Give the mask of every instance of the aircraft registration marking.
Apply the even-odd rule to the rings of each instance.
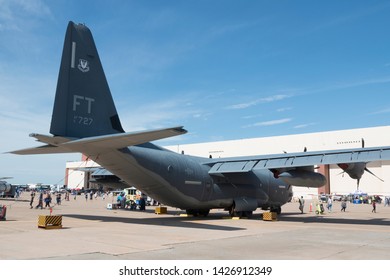
[[[86,125],[88,126],[92,124],[93,123],[93,119],[88,117],[76,116],[74,116],[73,122],[77,124]]]

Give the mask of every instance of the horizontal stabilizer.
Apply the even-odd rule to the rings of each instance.
[[[38,134],[31,134],[30,136],[35,137],[38,141],[47,143],[48,145],[38,147],[19,150],[10,152],[10,153],[22,155],[42,154],[61,153],[82,152],[87,150],[92,151],[99,151],[105,149],[118,149],[141,144],[157,140],[184,134],[187,132],[183,127],[174,127],[170,128],[154,130],[150,130],[139,132],[122,133],[99,136],[85,138],[71,141],[70,139],[63,137],[42,135]]]
[[[155,130],[151,130],[139,132],[127,133],[123,133],[100,136],[84,138],[66,143],[62,145],[72,150],[81,150],[78,148],[87,146],[91,149],[99,148],[102,149],[118,149],[141,144],[157,140],[179,135],[183,134],[187,132],[183,127],[173,127],[175,128],[170,128]]]
[[[48,154],[67,153],[72,153],[73,151],[61,146],[45,145],[43,146],[30,148],[13,151],[9,152],[9,153],[21,155],[29,155],[44,154]]]
[[[33,133],[28,136],[33,137],[37,139],[37,141],[47,144],[57,146],[64,143],[65,143],[75,139],[73,138],[67,138],[59,136],[46,135],[34,133]]]
[[[33,133],[29,136],[37,139],[37,141],[47,144],[42,146],[24,149],[9,152],[9,153],[21,155],[25,155],[46,154],[67,153],[71,153],[75,152],[71,150],[60,145],[64,143],[72,140],[64,137],[38,134],[37,133]]]

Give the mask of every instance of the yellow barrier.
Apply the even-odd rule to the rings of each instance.
[[[155,210],[155,214],[167,214],[167,207],[163,207],[159,206],[161,207],[156,207]]]
[[[52,215],[48,216],[44,215],[39,215],[38,222],[38,226],[39,228],[52,229],[58,229],[62,228],[62,216]]]
[[[273,212],[267,212],[263,213],[263,220],[266,221],[276,221],[277,219],[277,213]]]

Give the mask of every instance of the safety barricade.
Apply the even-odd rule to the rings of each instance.
[[[155,214],[167,214],[167,207],[163,207],[159,206],[160,207],[156,207],[155,210]]]
[[[51,216],[43,215],[39,215],[38,222],[38,226],[39,228],[52,229],[61,229],[62,227],[62,216],[58,215],[49,215]]]
[[[266,212],[264,213],[263,214],[263,220],[266,221],[277,221],[277,213],[275,212]]]

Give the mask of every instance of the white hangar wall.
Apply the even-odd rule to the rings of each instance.
[[[83,156],[82,161],[76,162],[78,161],[66,162],[66,169],[65,184],[71,189],[77,189],[88,188],[89,184],[89,179],[90,175],[94,170],[94,168],[98,168],[99,166],[98,164],[90,160]]]
[[[367,147],[390,146],[390,126],[377,127],[314,133],[258,138],[244,139],[203,143],[168,146],[166,148],[179,153],[207,157],[211,156],[214,158],[222,157],[243,156],[285,153],[302,152],[306,147],[307,151],[334,150],[342,149]],[[377,162],[369,163],[368,168],[384,181],[383,182],[366,172],[363,176],[360,183],[360,189],[371,194],[386,195],[390,195],[390,161],[385,162]],[[331,165],[329,168],[330,193],[347,194],[355,191],[357,187],[357,181],[352,179],[346,174],[339,174],[343,171],[336,165]],[[294,196],[307,195],[317,195],[319,190],[298,187],[294,187]]]

